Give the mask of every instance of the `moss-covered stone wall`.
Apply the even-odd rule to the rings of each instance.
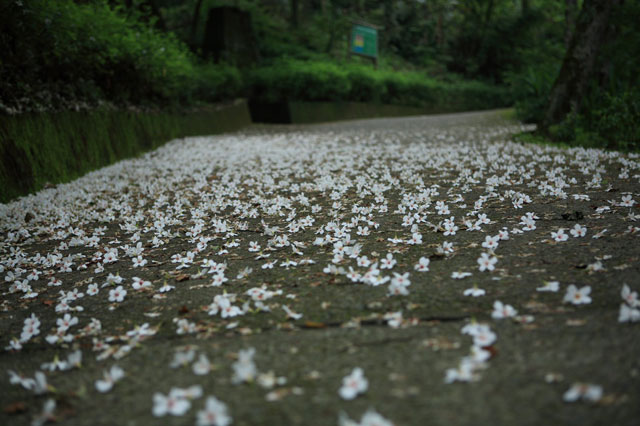
[[[68,112],[0,116],[0,202],[5,202],[40,189],[48,183],[67,182],[90,171],[122,159],[134,156],[157,147],[170,140],[181,137],[220,133],[237,130],[252,123],[246,101],[238,101],[231,104],[213,106],[189,113],[110,111]]]

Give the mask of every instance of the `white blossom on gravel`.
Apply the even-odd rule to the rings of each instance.
[[[535,288],[539,292],[557,292],[559,289],[559,282],[557,281],[545,281],[543,286]]]
[[[463,272],[455,271],[451,273],[451,278],[456,279],[463,279],[467,277],[472,276],[472,273],[468,272]]]
[[[554,241],[559,242],[567,241],[569,236],[565,233],[564,228],[561,228],[554,232],[551,232],[551,236]]]
[[[621,296],[625,303],[626,303],[631,307],[635,307],[640,306],[640,301],[638,298],[638,293],[635,291],[631,291],[630,287],[625,283],[622,288],[621,292]]]
[[[192,368],[193,373],[197,375],[208,375],[212,368],[209,360],[205,354],[200,354],[200,355],[197,361],[193,363]]]
[[[111,302],[115,302],[119,303],[123,301],[127,293],[127,291],[123,288],[124,287],[120,285],[116,287],[116,288],[109,291],[109,299],[107,299]]]
[[[502,319],[506,318],[513,317],[517,315],[517,311],[510,305],[504,304],[500,301],[495,301],[493,305],[493,311],[491,315],[493,319]]]
[[[257,367],[253,359],[255,355],[255,348],[251,348],[247,349],[241,350],[238,353],[238,360],[232,364],[233,372],[232,383],[236,384],[254,381],[258,373]]]
[[[103,379],[98,380],[95,382],[95,386],[98,391],[104,393],[110,391],[115,383],[123,378],[125,374],[123,369],[116,365],[113,365],[108,371],[104,371],[103,375]]]
[[[160,393],[155,393],[153,396],[153,404],[152,414],[157,417],[162,417],[168,414],[175,416],[182,416],[191,408],[191,402],[186,398],[180,394],[178,394],[172,389],[168,395],[164,395]]]
[[[486,270],[491,271],[493,271],[498,260],[496,256],[491,256],[487,253],[482,253],[478,259],[477,258],[477,262],[479,266],[479,270],[482,272]]]
[[[590,296],[591,290],[591,286],[584,286],[579,289],[574,285],[572,284],[567,287],[567,290],[563,300],[566,303],[570,303],[576,305],[585,304],[589,304],[592,300]]]
[[[338,426],[394,426],[394,423],[384,417],[372,408],[370,408],[362,415],[360,422],[357,422],[351,419],[343,412],[339,413]]]
[[[478,286],[474,286],[474,287],[464,290],[463,295],[466,296],[478,297],[486,294],[486,290],[476,287]]]
[[[341,388],[339,390],[339,394],[342,398],[346,400],[350,400],[355,398],[359,395],[367,391],[368,387],[368,381],[364,375],[364,373],[362,369],[356,366],[349,375],[344,377]]]
[[[232,423],[232,419],[228,412],[228,408],[224,403],[213,396],[208,396],[205,402],[205,406],[203,410],[198,411],[196,423],[197,426],[227,426]]]
[[[55,399],[50,398],[45,401],[42,409],[40,413],[32,419],[31,426],[41,426],[49,422],[55,422],[57,418],[53,415],[56,408],[56,403]]]
[[[640,322],[640,309],[634,308],[624,303],[620,305],[618,321],[622,323],[627,322]]]
[[[581,399],[590,402],[598,402],[602,397],[603,391],[601,386],[593,384],[585,383],[574,383],[563,395],[563,400],[566,402],[575,402]]]

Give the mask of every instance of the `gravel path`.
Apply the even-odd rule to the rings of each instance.
[[[503,111],[438,116],[355,121],[308,126],[257,126],[241,133],[172,141],[154,152],[98,170],[76,181],[0,206],[0,276],[4,277],[0,310],[0,368],[5,376],[0,395],[0,424],[17,425],[54,421],[62,425],[291,425],[640,425],[640,243],[640,156],[611,152],[518,144],[510,139],[524,127],[503,118]]]

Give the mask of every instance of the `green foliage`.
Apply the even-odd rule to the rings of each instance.
[[[116,104],[153,105],[185,104],[202,97],[206,100],[214,100],[236,96],[242,88],[238,71],[228,67],[198,64],[195,56],[172,33],[162,33],[109,7],[105,2],[77,4],[70,0],[33,0],[28,2],[11,1],[2,5],[4,14],[0,36],[0,49],[2,57],[0,96],[2,103],[0,109],[10,113],[31,110],[76,108],[108,101]]]
[[[596,65],[596,74],[592,77],[587,95],[582,99],[578,113],[572,113],[561,122],[548,128],[548,137],[574,145],[633,151],[640,151],[640,94],[637,70],[640,66],[640,32],[637,23],[640,18],[640,4],[636,2],[626,2],[617,9],[610,21],[611,31],[598,57]],[[540,123],[545,115],[549,94],[557,76],[564,56],[564,48],[557,36],[537,47],[525,49],[520,53],[528,65],[522,69],[506,73],[506,79],[512,88],[517,114],[520,119],[530,122]]]
[[[346,100],[351,88],[347,72],[336,64],[325,62],[306,62],[289,60],[275,63],[271,65],[254,69],[249,75],[249,82],[255,97],[271,102],[285,99],[319,101],[330,100]]]
[[[193,91],[190,95],[192,99],[200,100],[210,102],[233,99],[243,94],[246,90],[243,77],[241,73],[237,68],[223,64],[217,64],[205,63],[198,66],[192,78],[191,87]]]
[[[515,103],[518,118],[528,123],[534,123],[541,122],[544,116],[546,110],[548,97],[556,77],[558,70],[558,64],[543,64],[527,66],[524,70],[517,73],[507,74],[507,81],[510,85]]]
[[[508,106],[510,102],[508,90],[475,81],[462,81],[449,83],[433,79],[420,72],[399,72],[378,70],[362,65],[345,63],[341,64],[322,62],[287,60],[276,62],[271,65],[254,69],[249,75],[249,84],[252,88],[254,97],[267,102],[274,102],[280,100],[321,101],[333,100],[387,103],[422,107],[428,110],[444,112]]]
[[[551,127],[549,131],[551,137],[556,140],[562,140],[574,145],[597,147],[628,151],[640,151],[640,89],[635,88],[615,95],[605,93],[603,98],[593,102],[583,114],[572,114],[559,124]]]
[[[618,149],[640,151],[640,89],[636,88],[623,92],[618,95],[607,95],[602,105],[590,112],[590,128],[602,138],[606,140],[614,147]]]

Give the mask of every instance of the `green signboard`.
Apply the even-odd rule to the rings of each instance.
[[[378,51],[377,30],[368,26],[360,25],[354,25],[352,29],[351,40],[351,53],[376,59],[378,55]]]

